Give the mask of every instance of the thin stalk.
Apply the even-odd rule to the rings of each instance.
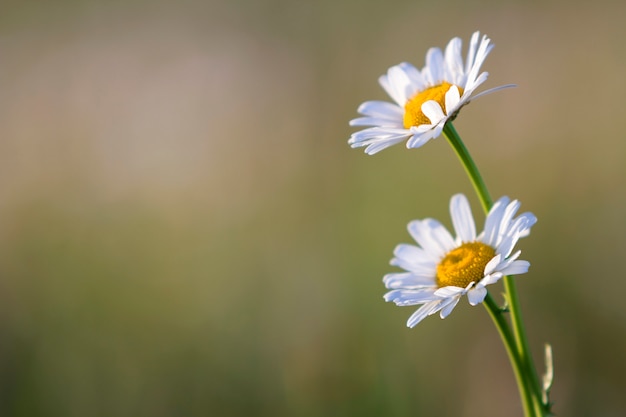
[[[451,122],[447,122],[444,127],[443,132],[461,161],[464,168],[479,198],[481,204],[485,213],[488,213],[493,203],[491,197],[482,177],[471,156]]]
[[[493,299],[490,294],[487,294],[484,303],[489,314],[499,332],[500,336],[503,341],[513,369],[522,403],[525,417],[539,417],[543,415],[536,408],[536,402],[531,388],[528,381],[526,381],[525,374],[526,374],[524,364],[517,350],[515,338],[511,333],[508,323],[504,317],[502,310]]]
[[[507,302],[511,316],[511,321],[520,358],[525,365],[529,376],[531,387],[535,394],[535,407],[539,407],[543,414],[542,393],[542,389],[540,385],[527,340],[525,329],[522,318],[518,300],[516,287],[513,279],[509,276],[504,276],[504,287],[506,292]]]

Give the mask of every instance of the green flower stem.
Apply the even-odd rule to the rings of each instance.
[[[528,383],[525,378],[525,368],[521,358],[517,351],[515,339],[505,318],[502,310],[488,293],[484,301],[487,310],[497,328],[504,343],[505,347],[513,368],[524,411],[525,417],[538,417],[543,415],[538,413],[536,408],[537,404],[535,397]]]
[[[468,151],[451,122],[447,122],[444,127],[443,132],[446,137],[455,151],[467,173],[478,196],[481,204],[486,214],[488,212],[493,204],[492,199],[482,177]]]
[[[513,341],[506,338],[501,327],[505,325],[509,335],[510,330],[506,320],[498,321],[488,306],[490,312],[508,350],[514,348],[515,355],[509,354],[518,380],[518,384],[524,405],[526,416],[543,416],[547,414],[541,399],[541,390],[530,352],[524,328],[516,289],[514,280],[509,276],[503,278],[513,330]],[[444,127],[443,132],[462,163],[478,196],[484,211],[488,213],[493,203],[491,197],[479,171],[452,123],[448,122]],[[530,398],[531,404],[527,403]]]
[[[541,413],[539,416],[543,416],[542,389],[540,385],[527,340],[526,334],[521,315],[516,287],[513,279],[509,276],[504,276],[504,286],[508,304],[511,314],[511,320],[518,350],[521,360],[526,366],[529,377],[529,382],[535,394],[535,407],[539,409]]]

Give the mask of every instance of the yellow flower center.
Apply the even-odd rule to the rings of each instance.
[[[408,129],[413,126],[417,126],[425,124],[431,124],[430,119],[421,111],[422,104],[429,100],[433,100],[440,104],[441,108],[445,110],[445,95],[452,85],[449,83],[444,81],[442,84],[431,87],[414,95],[405,105],[404,120],[404,127]],[[463,89],[457,86],[460,95],[463,95]]]
[[[492,247],[480,242],[464,243],[457,248],[449,252],[440,262],[437,267],[436,276],[436,282],[439,288],[447,286],[465,287],[472,282],[478,282],[483,278],[485,266],[495,255],[495,251]]]

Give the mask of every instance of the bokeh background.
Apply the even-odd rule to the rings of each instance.
[[[516,82],[519,87],[484,97],[465,108],[456,123],[495,197],[506,194],[519,200],[540,219],[521,249],[533,268],[517,281],[529,335],[539,368],[544,341],[552,344],[555,356],[554,410],[561,416],[623,416],[626,411],[626,324],[624,254],[626,247],[626,104],[626,3],[618,1],[310,1],[267,0],[153,1],[2,1],[0,16],[0,416],[275,416],[522,416],[511,367],[485,309],[462,303],[446,321],[433,316],[411,331],[404,324],[413,310],[384,303],[381,276],[395,269],[387,264],[397,243],[410,241],[405,225],[415,218],[436,217],[449,224],[448,200],[456,191],[469,194],[479,220],[479,207],[464,173],[443,137],[416,151],[397,146],[371,157],[345,144],[352,130],[347,124],[362,101],[387,98],[375,80],[391,66],[405,60],[422,67],[426,50],[481,29],[497,44],[484,68],[491,74],[485,88]]]

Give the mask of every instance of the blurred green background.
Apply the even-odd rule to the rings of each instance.
[[[455,123],[494,194],[517,198],[540,218],[531,236],[519,245],[533,266],[518,284],[531,344],[540,367],[544,341],[553,345],[556,371],[553,399],[559,416],[623,416],[626,409],[626,324],[624,254],[626,247],[626,139],[623,122],[626,111],[626,2],[453,1],[178,1],[3,1],[0,16],[0,416],[307,416],[522,416],[514,378],[498,336],[483,308],[462,303],[446,321],[433,316],[411,331],[404,324],[413,310],[384,303],[382,279],[396,243],[411,242],[405,225],[415,218],[436,217],[449,224],[448,200],[456,191],[469,194],[480,224],[479,205],[459,164],[443,137],[416,151],[397,146],[371,157],[345,144],[352,130],[347,124],[362,101],[387,98],[375,80],[391,66],[405,60],[422,67],[427,47],[444,45],[455,35],[467,40],[475,29],[488,34],[496,45],[484,68],[491,74],[484,88],[515,82],[519,87],[484,97],[464,109]]]

